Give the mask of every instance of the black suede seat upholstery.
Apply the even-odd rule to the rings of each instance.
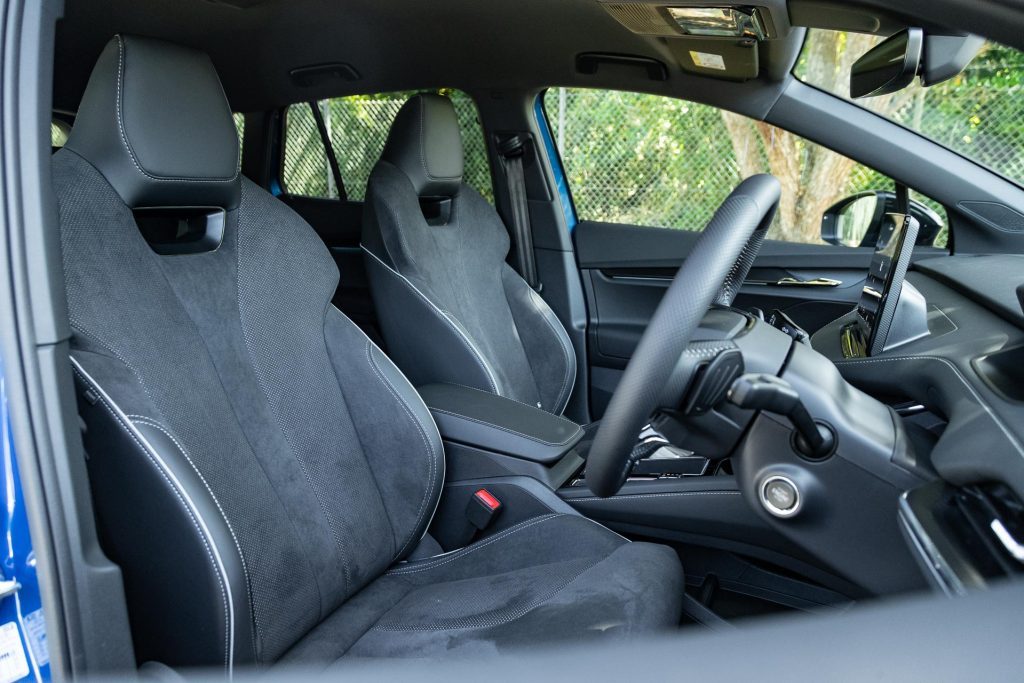
[[[69,315],[73,329],[72,362],[85,429],[89,473],[104,550],[122,567],[137,657],[178,666],[270,665],[282,660],[331,662],[343,656],[434,656],[495,651],[529,643],[643,632],[676,624],[683,587],[679,560],[669,548],[626,541],[550,496],[550,514],[532,517],[463,549],[439,557],[407,560],[427,532],[446,477],[442,444],[429,412],[401,372],[330,301],[338,280],[337,267],[311,228],[282,203],[238,174],[238,147],[229,107],[207,56],[154,40],[125,36],[110,41],[97,62],[67,146],[53,157]],[[143,240],[132,209],[155,207],[219,207],[226,210],[224,237],[218,248],[199,253],[160,256]]]
[[[457,119],[451,101],[441,96],[421,93],[404,104],[393,123],[385,149],[369,180],[363,216],[362,244],[381,329],[391,357],[416,386],[432,383],[460,384],[490,392],[561,415],[570,397],[576,378],[576,354],[564,327],[543,299],[505,261],[510,245],[507,231],[493,207],[476,190],[462,182],[463,152]],[[441,212],[442,218],[429,221],[425,216]],[[434,208],[425,212],[420,202]]]

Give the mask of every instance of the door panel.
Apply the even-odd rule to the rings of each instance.
[[[594,420],[601,416],[626,364],[677,269],[683,263],[699,237],[698,232],[583,221],[574,230],[577,255],[588,306],[588,356],[591,384],[591,408]],[[811,333],[852,309],[858,300],[872,253],[871,249],[766,241],[735,303],[740,308],[760,308],[768,314],[774,309],[780,309]],[[836,280],[841,284],[825,287],[775,284],[784,278],[806,281],[821,277]]]

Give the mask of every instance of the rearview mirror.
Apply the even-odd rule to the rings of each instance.
[[[844,198],[827,209],[822,216],[821,235],[823,241],[837,246],[860,247],[875,247],[881,229],[883,217],[887,214],[899,212],[896,194],[891,191],[876,190],[863,192]],[[945,226],[943,219],[933,210],[920,202],[910,200],[910,212],[920,225],[915,245],[930,246]]]
[[[907,28],[889,37],[861,56],[852,66],[850,76],[850,98],[858,98],[888,94],[903,89],[911,83],[917,74],[921,63],[924,38],[921,28]]]
[[[949,36],[928,34],[924,37],[923,60],[920,71],[923,86],[931,86],[954,77],[963,71],[966,67],[977,55],[985,43],[985,39],[974,35]]]

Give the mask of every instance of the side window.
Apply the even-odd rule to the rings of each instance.
[[[70,125],[66,122],[60,119],[54,118],[51,122],[51,148],[55,150],[64,146],[70,133]]]
[[[334,98],[313,103],[322,116],[338,164],[347,199],[360,201],[364,200],[368,178],[382,151],[392,122],[403,103],[417,92],[411,91]],[[282,180],[287,193],[312,197],[338,198],[339,191],[310,103],[298,103],[289,106],[286,112]],[[461,130],[465,160],[464,181],[493,203],[493,192],[484,136],[475,105],[469,96],[458,90],[445,89],[438,92],[450,98],[455,106]]]
[[[580,219],[700,231],[723,200],[743,178],[763,171],[777,176],[783,185],[782,200],[768,238],[793,242],[821,244],[821,222],[824,211],[843,198],[868,190],[892,190],[893,182],[876,171],[782,129],[713,107],[658,95],[585,89],[551,88],[544,94],[544,105]],[[946,225],[943,207],[916,194],[914,198],[938,213]],[[936,246],[945,246],[946,230],[935,241]]]
[[[233,114],[233,118],[240,144],[244,141],[245,121],[245,117],[243,113],[237,112]]]

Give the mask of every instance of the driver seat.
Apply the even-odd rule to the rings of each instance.
[[[239,147],[228,104],[210,59],[200,52],[149,39],[118,35],[105,47],[90,78],[68,144],[53,157],[74,371],[98,528],[104,551],[122,568],[137,660],[222,668],[228,676],[238,664],[332,662],[342,657],[431,657],[484,654],[534,644],[641,634],[679,623],[684,578],[675,552],[664,546],[631,542],[577,513],[533,480],[495,480],[493,491],[506,502],[505,525],[469,546],[444,553],[428,532],[440,499],[461,485],[446,482],[443,446],[429,412],[405,377],[361,331],[329,303],[339,278],[335,264],[313,230],[284,204],[239,174]],[[152,246],[178,235],[177,254]],[[187,238],[198,225],[204,239]]]
[[[544,300],[505,262],[510,246],[509,234],[495,210],[475,189],[462,182],[463,150],[457,116],[450,99],[434,94],[418,94],[407,101],[396,115],[380,159],[369,178],[363,215],[362,245],[379,323],[391,357],[416,386],[434,383],[459,384],[500,395],[560,415],[570,398],[576,379],[576,354],[567,332]]]

